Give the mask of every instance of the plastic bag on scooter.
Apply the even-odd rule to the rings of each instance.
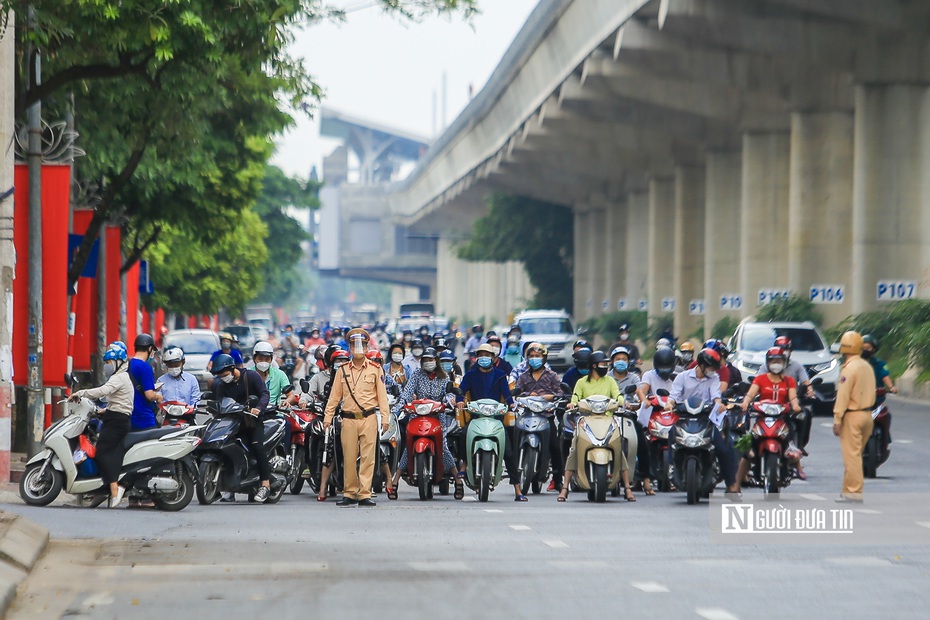
[[[93,478],[100,475],[98,466],[93,458],[86,458],[78,467],[78,478]]]

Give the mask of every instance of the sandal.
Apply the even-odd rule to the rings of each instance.
[[[557,498],[557,502],[566,502],[569,493],[568,489],[563,487],[563,490],[562,490]]]
[[[454,481],[455,487],[454,495],[453,496],[455,500],[462,500],[464,497],[464,487],[463,482],[461,477],[456,477]]]
[[[325,494],[321,494],[317,496],[316,500],[319,502],[323,502],[327,501],[328,498],[327,497]]]
[[[528,500],[527,496],[522,494],[518,495],[516,495],[514,501],[517,502],[527,502]]]
[[[636,499],[631,489],[627,488],[625,491],[625,500],[628,502],[636,502]]]
[[[796,469],[796,476],[798,479],[806,481],[807,479],[807,475],[805,471],[800,469]]]
[[[644,484],[643,490],[645,495],[648,496],[652,496],[656,495],[656,491],[654,489],[651,484],[647,488]]]
[[[396,500],[398,499],[398,495],[396,487],[393,487],[386,490],[386,493],[389,500]]]

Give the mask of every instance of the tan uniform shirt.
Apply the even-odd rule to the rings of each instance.
[[[359,370],[352,361],[336,371],[332,388],[325,412],[324,423],[331,424],[336,408],[341,402],[343,412],[350,414],[359,414],[377,408],[384,412],[389,411],[388,399],[381,366],[367,361]]]
[[[874,370],[868,362],[859,356],[852,356],[843,364],[840,381],[837,387],[837,395],[834,408],[834,423],[840,424],[846,411],[869,410],[874,406],[876,391],[876,384]]]

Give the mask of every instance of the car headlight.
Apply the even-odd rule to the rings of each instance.
[[[827,362],[826,362],[812,366],[812,370],[818,373],[829,371],[835,369],[838,365],[838,361],[834,358]]]

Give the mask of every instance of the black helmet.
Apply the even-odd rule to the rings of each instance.
[[[880,346],[879,342],[877,338],[870,334],[867,334],[862,337],[863,344],[870,344],[874,351],[878,351]]]
[[[607,355],[602,351],[598,350],[591,353],[589,357],[589,362],[592,366],[598,364],[598,363],[607,361]]]
[[[421,360],[426,358],[430,358],[435,359],[437,356],[436,350],[431,347],[427,347],[429,348],[425,348],[423,353],[421,356]]]
[[[591,349],[591,345],[587,341],[583,339],[578,339],[573,345],[573,349],[578,348]]]
[[[227,354],[219,354],[214,360],[211,369],[211,373],[215,376],[227,370],[234,369],[236,365],[235,362],[231,356]]]
[[[581,349],[574,353],[573,353],[572,357],[576,367],[587,367],[590,361],[590,357],[592,353],[590,349]]]
[[[134,343],[134,350],[138,352],[138,351],[150,348],[157,349],[155,341],[151,335],[147,333],[141,333],[135,338]]]
[[[675,351],[667,347],[663,347],[658,349],[654,355],[653,360],[654,369],[660,378],[667,380],[674,372],[676,360]]]
[[[326,350],[324,357],[324,364],[329,367],[333,365],[332,358],[333,354],[337,351],[342,350],[340,346],[334,345],[330,345]]]

